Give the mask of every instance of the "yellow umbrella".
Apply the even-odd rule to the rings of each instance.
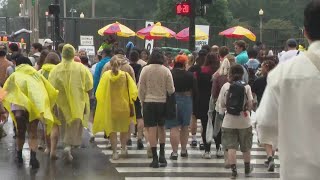
[[[118,36],[123,37],[131,37],[136,35],[135,32],[130,29],[126,26],[121,24],[122,23],[116,22],[112,24],[110,24],[102,28],[98,31],[98,34],[102,36],[106,35],[110,35],[115,34]]]
[[[185,41],[189,41],[189,28],[185,28],[176,35],[176,39],[178,40]],[[200,29],[198,28],[196,28],[195,35],[195,39],[198,40],[207,40],[209,38],[208,34],[207,34]]]
[[[224,37],[231,38],[241,38],[246,37],[250,40],[252,41],[256,41],[256,36],[249,30],[240,26],[236,26],[219,33],[219,35],[226,36]]]

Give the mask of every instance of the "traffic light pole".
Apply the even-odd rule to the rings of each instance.
[[[196,0],[190,0],[191,10],[190,18],[189,33],[189,50],[193,52],[195,49],[195,25],[196,11],[197,7],[196,6]]]

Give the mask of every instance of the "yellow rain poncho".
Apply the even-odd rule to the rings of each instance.
[[[71,124],[74,121],[80,119],[84,127],[87,127],[88,122],[90,113],[90,107],[89,96],[88,92],[93,88],[93,79],[92,75],[88,69],[83,65],[79,63],[73,61],[75,50],[71,45],[68,44],[64,46],[62,54],[62,62],[53,69],[49,75],[49,80],[52,85],[59,90],[58,98],[56,103],[58,108],[62,113],[65,120],[67,124]]]
[[[54,106],[58,95],[58,91],[52,86],[46,78],[39,73],[32,67],[29,65],[23,64],[18,66],[13,74],[8,78],[3,87],[7,94],[3,101],[5,108],[10,112],[14,122],[17,127],[17,124],[11,111],[11,104],[14,104],[23,107],[28,111],[29,115],[29,121],[38,120],[36,119],[43,120],[50,128],[54,120],[54,118],[52,113],[52,109]],[[51,129],[46,129],[49,131]]]
[[[41,73],[47,80],[49,76],[49,75],[52,70],[53,69],[57,66],[53,64],[44,64],[41,69],[41,70],[38,71]]]
[[[97,104],[93,127],[93,133],[95,134],[98,132],[104,132],[108,135],[112,132],[127,132],[132,119],[136,124],[136,117],[130,117],[130,112],[129,103],[134,104],[133,102],[137,99],[138,92],[136,84],[129,74],[123,71],[119,71],[118,75],[113,75],[112,71],[108,71],[103,74],[101,79],[96,92]],[[128,90],[128,86],[129,88],[129,93]]]

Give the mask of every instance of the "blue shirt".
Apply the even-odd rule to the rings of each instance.
[[[101,77],[101,73],[103,69],[103,68],[105,65],[106,64],[110,61],[111,58],[110,57],[106,57],[103,59],[98,63],[97,63],[93,79],[94,81],[94,95],[95,93],[97,88]]]
[[[250,59],[246,64],[248,68],[255,69],[255,70],[258,69],[258,68],[260,64],[260,62],[256,59]]]
[[[238,55],[236,57],[236,63],[242,65],[246,64],[249,60],[249,58],[247,52],[248,51],[243,51]]]

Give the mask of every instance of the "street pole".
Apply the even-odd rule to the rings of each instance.
[[[63,3],[64,11],[64,18],[66,18],[67,10],[66,4],[66,0],[63,1],[64,5]]]
[[[96,17],[95,16],[95,9],[96,1],[94,0],[92,0],[92,18]]]
[[[263,40],[262,37],[263,39],[262,32],[263,34],[262,30],[263,28],[262,15],[260,15],[260,40],[261,44]]]
[[[195,25],[196,11],[197,7],[196,9],[196,0],[190,0],[191,11],[190,16],[189,34],[189,50],[193,52],[195,49]]]

